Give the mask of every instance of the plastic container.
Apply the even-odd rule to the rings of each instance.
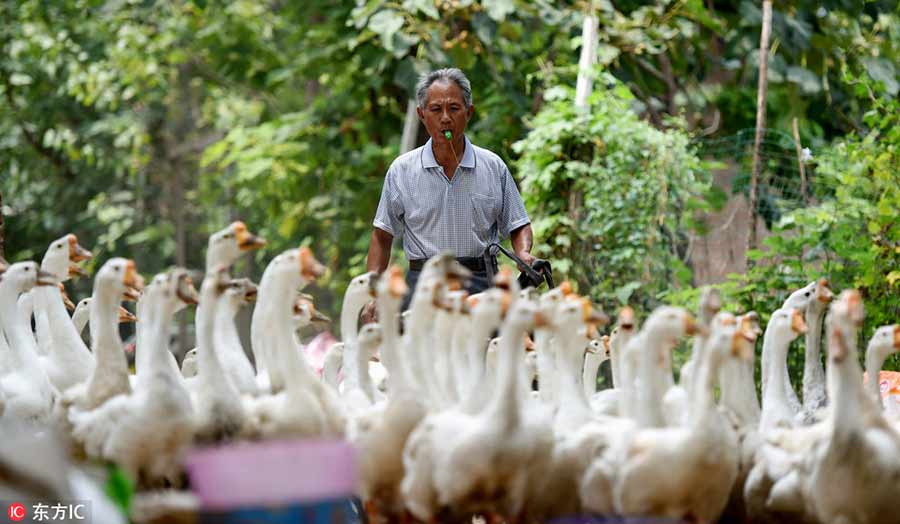
[[[186,462],[192,489],[201,502],[201,521],[223,523],[319,523],[358,522],[350,500],[355,496],[357,479],[354,450],[347,442],[333,440],[293,440],[253,443],[240,443],[223,447],[194,449],[189,453]]]

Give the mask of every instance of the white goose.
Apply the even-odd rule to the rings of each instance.
[[[38,341],[45,340],[49,345],[48,354],[40,360],[51,382],[60,392],[88,379],[94,367],[94,357],[82,340],[80,335],[67,312],[67,299],[61,284],[76,272],[71,264],[92,258],[91,253],[80,246],[75,235],[67,235],[51,243],[42,261],[42,270],[53,274],[60,287],[48,287],[34,291],[36,325]]]
[[[681,519],[690,517],[701,523],[711,523],[716,521],[724,508],[738,469],[737,438],[730,425],[715,406],[714,395],[718,365],[727,358],[747,358],[752,349],[733,315],[723,313],[713,321],[714,333],[710,336],[701,361],[696,371],[696,381],[692,392],[690,420],[685,427],[646,429],[638,431],[627,446],[625,462],[617,475],[614,491],[617,513],[629,516],[654,516]]]
[[[168,357],[170,353],[168,345],[172,319],[176,311],[188,305],[197,303],[196,292],[185,270],[177,268],[168,273],[160,284],[155,278],[149,287],[158,285],[166,287],[152,303],[145,304],[145,312],[151,307],[155,310],[151,316],[155,321],[155,326],[147,328],[153,334],[142,342],[154,345],[143,349],[148,356],[148,378],[134,389],[133,393],[114,397],[96,409],[88,412],[72,411],[73,435],[83,443],[88,455],[113,461],[141,485],[158,485],[164,481],[174,482],[180,472],[183,454],[191,443],[194,435],[194,417],[189,393],[177,376],[173,376]]]
[[[870,340],[865,354],[866,374],[866,388],[870,397],[877,407],[882,407],[883,403],[879,383],[879,373],[887,357],[894,353],[900,351],[900,325],[888,325],[877,328]]]
[[[403,516],[405,511],[403,499],[400,493],[400,485],[404,472],[402,456],[404,447],[410,434],[425,414],[424,407],[405,381],[405,369],[399,366],[399,309],[401,301],[407,290],[402,271],[395,265],[381,275],[376,286],[376,303],[382,346],[382,357],[389,374],[388,397],[386,401],[348,420],[347,436],[357,450],[360,491],[360,495],[375,522],[395,522]]]
[[[864,392],[856,345],[857,333],[863,319],[862,301],[857,290],[843,291],[833,305],[826,325],[829,351],[828,378],[832,406],[825,424],[828,429],[826,436],[814,445],[805,458],[804,471],[800,481],[808,512],[825,524],[872,524],[896,520],[897,484],[900,480],[900,435],[889,426],[879,412],[874,414],[864,406],[870,402]]]
[[[197,329],[197,359],[198,371],[195,385],[192,389],[197,421],[195,438],[201,442],[218,442],[227,441],[237,437],[244,427],[246,415],[240,395],[234,383],[226,373],[221,360],[215,338],[215,322],[216,311],[230,282],[225,267],[218,267],[206,274],[201,287],[199,304],[196,321]]]
[[[582,380],[585,394],[589,399],[597,392],[597,380],[599,369],[602,364],[610,359],[609,335],[604,335],[599,339],[594,339],[589,342],[585,357]]]
[[[790,380],[784,376],[787,372],[786,361],[789,344],[800,334],[807,330],[802,311],[798,309],[780,309],[773,312],[765,331],[763,347],[763,370],[768,370],[768,386],[763,394],[761,419],[759,428],[761,433],[776,427],[791,427],[795,425],[796,412],[792,408],[789,400]]]
[[[324,273],[324,268],[315,259],[308,247],[286,251],[274,258],[267,267],[261,280],[253,322],[253,331],[258,335],[253,339],[254,353],[270,355],[289,378],[283,392],[247,399],[248,429],[254,438],[262,438],[337,435],[344,432],[344,415],[335,391],[321,383],[295,342],[292,316],[298,290]]]
[[[540,326],[545,320],[532,301],[520,299],[512,304],[502,327],[498,383],[483,411],[465,424],[457,426],[451,439],[432,444],[438,452],[431,455],[434,462],[433,484],[437,499],[437,508],[454,513],[469,514],[493,510],[516,519],[526,506],[530,480],[541,477],[549,468],[549,459],[553,441],[552,430],[545,424],[535,424],[524,415],[519,385],[521,353],[526,331],[536,325]],[[404,457],[404,463],[411,465],[415,462],[415,452]],[[440,431],[434,436],[446,434]],[[408,484],[404,478],[404,490]],[[413,452],[408,444],[407,451]]]
[[[628,369],[637,369],[638,365],[634,358],[626,361],[625,349],[635,333],[634,310],[626,305],[619,313],[617,320],[617,325],[612,331],[609,337],[610,365],[612,374],[613,387],[593,393],[590,400],[591,406],[595,414],[600,415],[626,416],[624,393],[626,376],[630,376]],[[637,357],[636,352],[629,357]]]
[[[250,232],[244,223],[240,221],[236,221],[209,236],[207,246],[205,268],[206,273],[223,268],[227,271],[243,254],[260,248],[266,245],[266,240]],[[245,364],[240,360],[248,358],[243,352],[237,352],[234,345],[227,345],[222,347],[218,357],[224,368],[230,371],[238,369],[245,369]],[[197,308],[197,316],[199,317],[205,308],[205,304],[199,304]],[[266,363],[256,360],[257,367],[264,367]],[[214,327],[214,333],[220,331],[220,327]],[[216,326],[216,318],[215,313],[212,322]],[[242,383],[241,388],[247,389],[246,385]],[[233,323],[233,319],[229,319],[227,323]],[[136,371],[140,369],[136,363]],[[139,310],[138,317],[142,316]]]
[[[224,291],[224,296],[219,300],[215,314],[214,326],[215,326],[213,342],[217,350],[224,371],[234,384],[240,394],[253,395],[257,394],[257,387],[254,370],[241,343],[236,324],[235,318],[240,309],[255,301],[258,292],[257,287],[253,282],[245,278],[231,280]]]
[[[5,412],[15,417],[32,421],[46,421],[50,414],[51,405],[55,392],[39,361],[34,337],[29,326],[23,323],[21,317],[17,312],[16,305],[19,294],[38,286],[54,287],[56,283],[53,275],[42,271],[35,262],[21,262],[10,265],[0,276],[0,325],[8,343],[7,354],[3,356],[11,361],[6,374],[0,376],[0,388],[5,396]]]
[[[810,422],[815,414],[827,405],[827,399],[825,372],[822,364],[820,343],[823,323],[826,309],[834,296],[828,285],[828,280],[820,279],[816,284],[814,295],[808,302],[805,311],[805,321],[807,325],[805,345],[804,372],[802,382],[804,420]]]
[[[65,428],[80,413],[95,409],[113,397],[131,393],[127,360],[123,351],[118,329],[118,312],[123,296],[135,301],[144,285],[132,259],[112,258],[107,261],[95,275],[89,322],[92,335],[92,351],[95,358],[95,366],[89,379],[68,389],[54,406],[54,418]]]

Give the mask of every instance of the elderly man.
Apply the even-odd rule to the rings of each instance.
[[[532,230],[523,202],[508,168],[499,156],[470,142],[464,132],[474,112],[470,82],[458,68],[436,70],[422,77],[416,87],[417,113],[430,137],[426,144],[397,158],[387,171],[379,204],[374,221],[367,261],[368,271],[383,271],[389,263],[391,244],[395,235],[402,235],[405,254],[409,261],[407,280],[410,290],[414,288],[424,261],[441,252],[452,251],[460,263],[473,272],[467,288],[471,294],[489,287],[488,272],[496,272],[496,258],[484,253],[490,243],[509,237],[514,251],[526,264],[532,264]],[[402,308],[408,306],[409,294]],[[366,313],[371,316],[371,306]]]

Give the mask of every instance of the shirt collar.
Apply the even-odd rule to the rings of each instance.
[[[432,145],[432,140],[430,137],[423,147],[421,160],[423,168],[429,168],[440,167],[434,156]],[[476,160],[474,149],[467,136],[464,135],[465,145],[465,150],[462,158],[460,161],[460,167],[475,169],[475,158]]]

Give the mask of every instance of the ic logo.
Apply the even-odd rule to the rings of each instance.
[[[19,503],[14,503],[9,505],[7,512],[7,515],[10,520],[14,522],[19,522],[25,519],[27,513],[26,508],[23,504]]]

